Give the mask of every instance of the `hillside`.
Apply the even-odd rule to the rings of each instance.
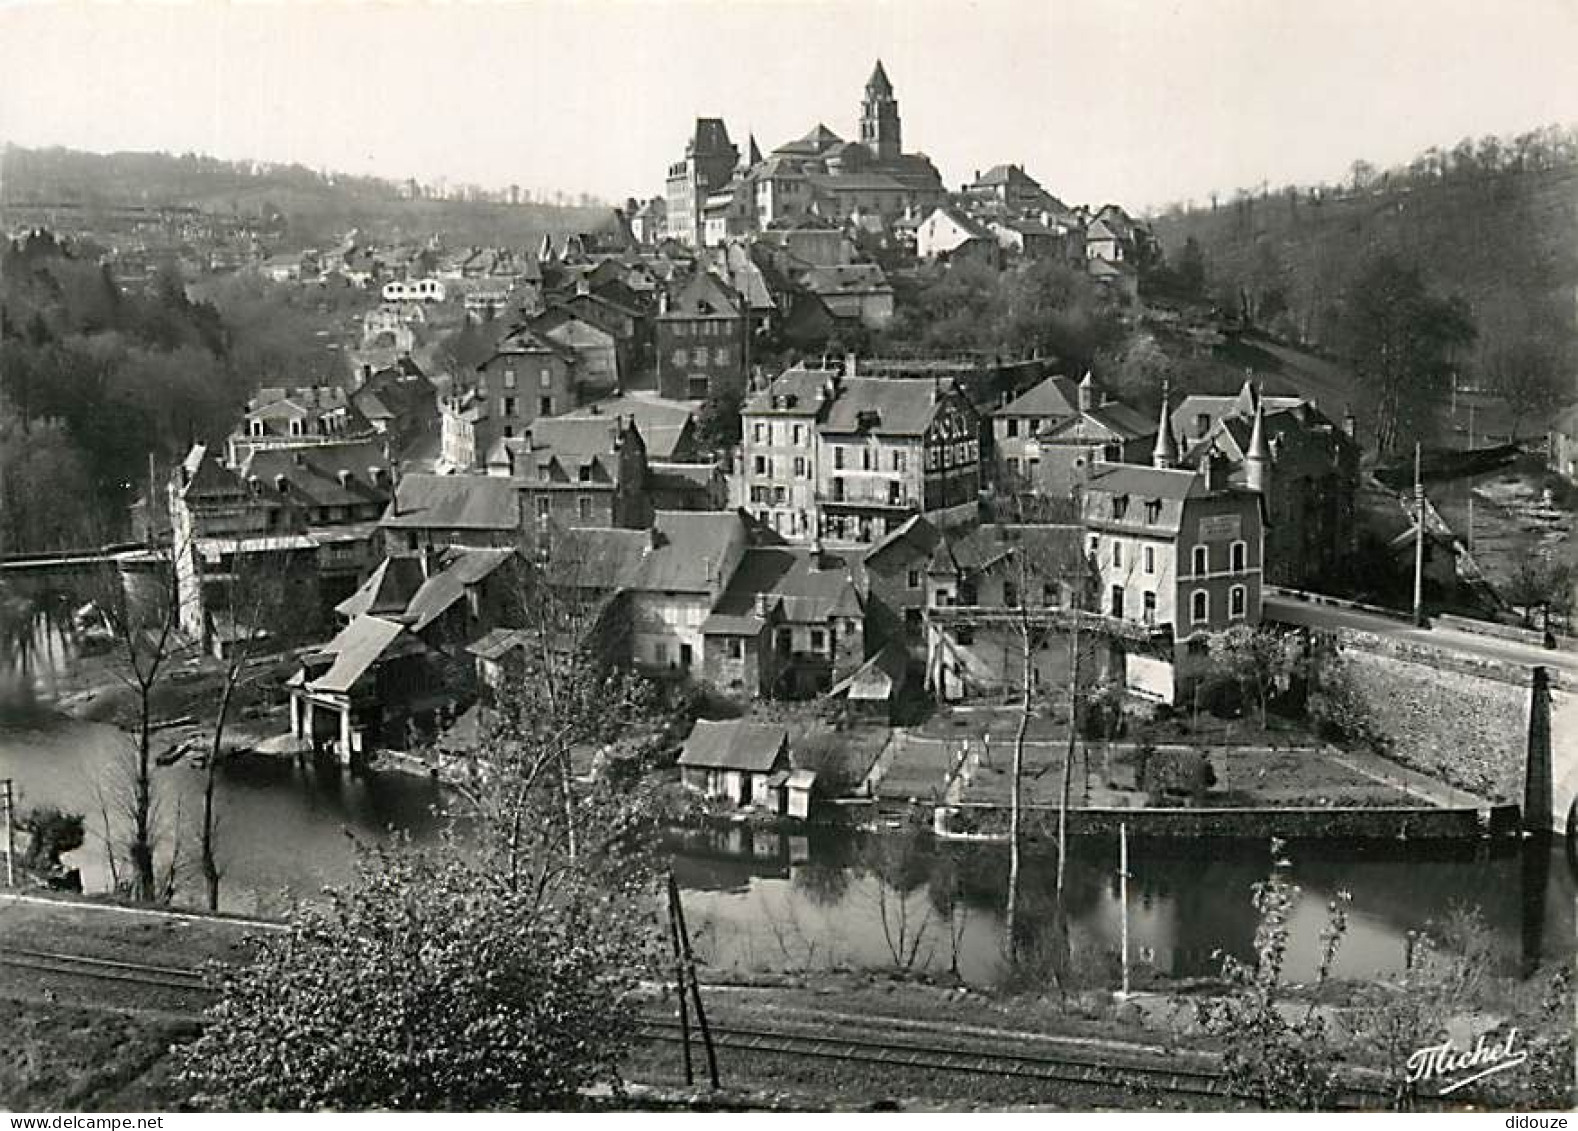
[[[534,245],[546,233],[559,235],[583,229],[598,209],[537,203],[514,204],[482,200],[410,199],[414,186],[376,178],[320,174],[299,165],[269,165],[199,156],[133,152],[98,154],[60,148],[32,149],[8,145],[0,156],[0,211],[8,229],[35,222],[95,231],[115,227],[131,210],[183,209],[245,221],[278,234],[282,246],[296,248],[322,243],[356,226],[375,239],[400,240],[441,232],[451,245],[486,244]]]
[[[1176,263],[1191,236],[1203,252],[1209,293],[1223,309],[1246,313],[1262,328],[1287,339],[1346,353],[1340,314],[1344,292],[1367,258],[1386,251],[1419,268],[1433,291],[1466,299],[1480,335],[1464,365],[1470,382],[1485,361],[1534,334],[1578,340],[1578,163],[1565,159],[1540,168],[1468,168],[1389,175],[1360,190],[1290,189],[1264,196],[1244,195],[1215,207],[1173,211],[1153,221],[1168,258]]]

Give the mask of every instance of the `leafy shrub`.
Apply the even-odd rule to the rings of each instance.
[[[1154,752],[1146,761],[1141,786],[1147,793],[1160,794],[1186,795],[1201,800],[1216,783],[1217,777],[1206,753],[1199,750],[1166,750]]]
[[[1199,706],[1217,718],[1227,719],[1241,716],[1244,706],[1243,690],[1237,679],[1223,673],[1211,673],[1202,678],[1197,690],[1197,700]]]

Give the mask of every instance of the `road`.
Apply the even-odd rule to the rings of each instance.
[[[1498,661],[1530,668],[1543,664],[1568,690],[1553,693],[1551,727],[1554,786],[1551,827],[1558,832],[1567,830],[1578,799],[1578,653],[1466,632],[1446,627],[1421,628],[1407,621],[1356,609],[1307,602],[1277,594],[1266,594],[1262,603],[1263,618],[1287,624],[1320,629],[1349,629],[1368,632],[1400,642],[1442,650],[1473,659]]]

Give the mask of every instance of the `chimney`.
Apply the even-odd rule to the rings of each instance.
[[[769,615],[770,607],[770,598],[768,593],[764,592],[757,592],[754,596],[754,605],[756,614],[764,618]]]
[[[1093,374],[1088,369],[1078,386],[1078,407],[1081,412],[1088,412],[1094,407],[1095,389]]]
[[[845,354],[845,369],[844,371],[846,376],[853,377],[857,375],[857,354],[851,351]]]
[[[1344,432],[1350,437],[1356,437],[1356,419],[1352,411],[1351,406],[1345,408],[1342,426]]]
[[[669,313],[670,299],[667,289],[659,290],[658,301],[658,313],[661,315]]]
[[[666,536],[654,525],[648,529],[648,544],[647,549],[652,552],[662,547],[667,541]]]
[[[1227,462],[1226,457],[1213,445],[1203,458],[1200,469],[1203,475],[1206,493],[1214,494],[1225,489]]]

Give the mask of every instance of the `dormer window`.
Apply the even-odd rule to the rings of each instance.
[[[592,478],[592,467],[589,465],[582,465],[578,470],[578,477],[580,482],[590,482]]]
[[[1125,517],[1129,501],[1128,496],[1124,495],[1112,498],[1112,516],[1114,520],[1121,520]]]
[[[1147,525],[1154,525],[1159,521],[1162,505],[1159,499],[1146,500],[1145,507],[1145,521]]]

